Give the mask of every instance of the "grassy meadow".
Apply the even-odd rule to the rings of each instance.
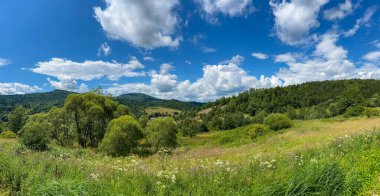
[[[49,151],[39,152],[28,150],[20,144],[18,139],[6,138],[0,139],[0,195],[307,195],[311,194],[322,195],[375,195],[380,192],[380,119],[354,118],[346,119],[332,118],[321,120],[296,121],[292,128],[274,132],[266,132],[259,136],[252,137],[250,133],[251,125],[228,131],[211,131],[192,138],[179,136],[180,147],[171,153],[161,152],[147,158],[134,156],[114,158],[102,155],[96,149],[66,148],[55,145],[49,146]]]

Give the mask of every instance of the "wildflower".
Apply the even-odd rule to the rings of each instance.
[[[163,171],[162,170],[158,171],[157,176],[157,177],[161,178],[163,175]]]

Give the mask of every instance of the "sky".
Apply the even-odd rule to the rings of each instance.
[[[116,96],[128,93],[143,93],[160,98],[202,102],[213,101],[224,96],[231,96],[252,88],[266,88],[296,84],[312,81],[360,78],[380,79],[380,2],[376,0],[156,0],[27,0],[20,1],[9,0],[0,0],[0,94],[4,95],[46,92],[58,89],[79,92],[86,92],[101,86],[104,93]]]

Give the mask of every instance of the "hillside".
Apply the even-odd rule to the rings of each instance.
[[[0,95],[0,118],[2,118],[8,113],[13,110],[16,106],[21,105],[31,110],[31,113],[35,113],[44,112],[48,111],[51,107],[55,106],[59,107],[63,106],[65,100],[68,95],[74,93],[69,91],[57,90],[49,92],[18,95]],[[204,103],[192,102],[183,102],[175,100],[166,100],[160,99],[143,94],[135,93],[130,94],[126,94],[113,98],[117,101],[128,106],[128,107],[134,115],[139,116],[148,108],[155,107],[163,107],[178,110],[187,110],[200,108]]]
[[[204,105],[203,103],[195,102],[184,102],[172,99],[173,100],[168,100],[160,99],[143,94],[139,93],[132,93],[130,94],[126,94],[115,97],[115,100],[122,104],[126,105],[131,111],[131,112],[137,116],[140,116],[145,109],[150,108],[157,107],[161,107],[173,109],[182,111],[187,110],[197,109],[203,106]]]
[[[222,118],[227,114],[244,114],[252,116],[258,116],[270,113],[286,113],[290,118],[297,119],[311,119],[331,117],[343,114],[350,110],[357,109],[354,107],[378,107],[380,103],[380,80],[365,80],[353,79],[351,80],[344,80],[326,81],[312,82],[296,85],[264,89],[252,89],[229,98],[222,98],[218,100],[201,113],[205,122],[210,122],[218,118]]]
[[[27,108],[31,110],[32,113],[36,113],[48,111],[51,107],[55,106],[59,107],[63,106],[63,104],[67,96],[73,92],[59,90],[54,90],[54,91],[43,93],[38,93],[18,95],[0,95],[0,118],[2,118],[16,107],[22,105]]]

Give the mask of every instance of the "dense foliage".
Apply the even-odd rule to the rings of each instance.
[[[268,126],[271,129],[275,131],[277,131],[283,129],[290,128],[292,125],[292,121],[284,114],[269,114],[264,120],[264,124]]]
[[[47,124],[43,122],[33,121],[29,121],[21,130],[21,140],[24,145],[29,148],[35,150],[46,150],[48,146],[48,144],[50,137],[48,129],[49,128]]]
[[[162,149],[166,150],[170,150],[175,148],[178,145],[177,140],[177,134],[178,130],[176,125],[173,119],[166,117],[164,118],[158,118],[148,122],[146,129],[146,134],[148,142],[149,143],[151,147],[153,152],[156,152]]]
[[[21,105],[30,110],[32,114],[37,113],[43,112],[47,112],[50,108],[55,106],[59,107],[63,106],[65,100],[68,95],[73,93],[71,92],[59,90],[54,91],[45,93],[38,93],[19,95],[0,95],[0,119],[6,119],[6,115],[17,107]]]
[[[129,116],[122,116],[118,118],[111,121],[108,126],[105,136],[100,145],[100,150],[109,155],[114,156],[126,156],[130,154],[137,146],[139,140],[143,137],[141,128],[139,124],[133,117]]]
[[[106,97],[96,93],[92,92],[84,94],[73,94],[69,95],[64,105],[66,112],[71,115],[75,123],[76,130],[78,143],[83,147],[89,146],[92,147],[97,147],[99,142],[101,141],[104,136],[106,128],[109,122],[116,117],[129,114],[127,109],[125,107],[114,101],[110,97]]]
[[[209,112],[201,114],[202,118],[211,128],[226,129],[232,129],[240,124],[233,126],[234,123],[224,123],[225,118],[230,115],[237,115],[241,113],[252,116],[251,122],[258,123],[262,123],[266,115],[272,113],[282,113],[293,119],[312,119],[332,117],[344,114],[347,116],[354,116],[361,115],[364,111],[363,107],[380,107],[380,80],[364,80],[354,79],[352,80],[346,80],[326,81],[312,82],[284,87],[280,87],[265,89],[252,89],[229,98],[222,98],[218,100],[213,104],[209,104],[206,106],[213,109]]]
[[[8,128],[12,131],[18,133],[20,130],[26,123],[28,119],[28,115],[29,111],[27,110],[22,106],[17,106],[13,111],[8,114]]]

